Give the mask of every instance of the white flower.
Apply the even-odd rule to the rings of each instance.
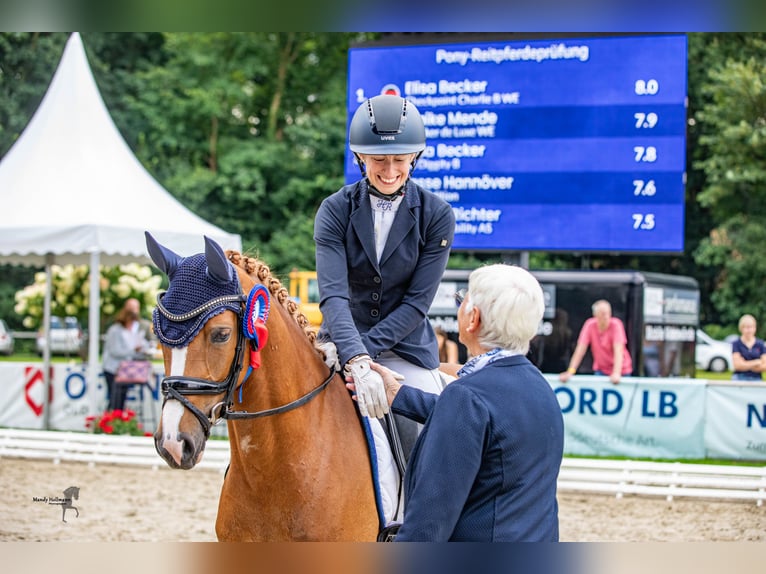
[[[143,303],[144,314],[149,314],[153,309],[162,279],[159,275],[153,275],[150,267],[133,263],[114,267],[100,266],[99,284],[101,300],[101,313],[106,316],[111,316],[121,307],[127,298],[134,297]],[[71,265],[63,266],[53,265],[51,269],[52,281],[52,313],[56,315],[66,314],[83,318],[87,315],[90,288],[89,267],[85,265],[75,266]],[[39,327],[46,288],[46,274],[41,272],[35,274],[34,283],[25,287],[15,294],[15,311],[21,315],[25,315],[23,322],[29,328]]]

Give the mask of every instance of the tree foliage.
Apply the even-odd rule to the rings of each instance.
[[[744,313],[751,313],[757,317],[766,318],[766,298],[763,294],[763,287],[766,282],[766,259],[762,256],[766,238],[766,69],[763,65],[766,49],[763,35],[736,35],[722,40],[738,46],[737,54],[727,53],[711,66],[702,87],[705,101],[696,118],[705,130],[699,139],[701,152],[695,166],[704,172],[705,184],[698,197],[699,203],[710,211],[713,225],[695,252],[695,262],[716,269],[716,285],[710,296],[723,321],[733,323]]]
[[[245,248],[269,258],[274,270],[285,273],[293,266],[313,267],[312,218],[321,199],[341,186],[345,130],[345,76],[347,48],[354,36],[347,34],[285,33],[219,33],[165,34],[162,45],[143,43],[137,53],[144,65],[130,64],[131,78],[125,78],[126,90],[116,83],[102,82],[105,99],[119,101],[124,110],[121,117],[138,157],[178,199],[205,219],[242,236]],[[112,70],[106,60],[98,77],[107,80]],[[101,44],[101,54],[112,53],[106,38]]]
[[[343,184],[347,51],[352,42],[373,39],[378,35],[341,33],[248,33],[83,33],[83,41],[99,88],[118,129],[141,162],[165,188],[191,210],[220,227],[242,235],[244,248],[268,262],[276,274],[285,276],[291,268],[314,268],[313,218],[320,201]],[[530,266],[537,268],[637,269],[695,276],[701,286],[703,323],[733,324],[744,311],[766,319],[766,299],[758,292],[766,277],[766,262],[757,257],[766,227],[766,198],[764,62],[764,34],[689,33],[688,118],[685,253],[670,255],[531,253]],[[67,35],[62,33],[0,33],[0,157],[11,147],[38,106],[60,58]],[[449,266],[471,266],[504,259],[503,254],[463,253],[453,255]],[[6,274],[12,283],[30,274]]]

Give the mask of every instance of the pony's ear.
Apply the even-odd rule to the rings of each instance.
[[[155,265],[171,279],[176,270],[179,263],[183,258],[175,253],[171,250],[159,244],[149,232],[145,231],[146,242],[148,252]]]
[[[205,255],[208,267],[207,273],[211,279],[219,283],[228,283],[234,279],[234,269],[227,259],[223,250],[217,242],[204,235],[205,245]]]

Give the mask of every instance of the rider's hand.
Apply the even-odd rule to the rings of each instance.
[[[380,374],[371,369],[372,359],[367,355],[359,355],[348,361],[344,368],[344,374],[353,379],[357,401],[361,415],[369,417],[382,418],[389,410],[383,379]]]
[[[336,346],[332,341],[326,341],[320,342],[315,342],[315,347],[324,355],[324,361],[329,368],[333,368],[337,371],[340,371],[340,365],[338,356]]]

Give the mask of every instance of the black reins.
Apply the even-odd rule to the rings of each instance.
[[[164,293],[157,296],[157,310],[170,321],[184,321],[204,313],[219,305],[230,302],[240,302],[237,326],[237,343],[234,357],[225,381],[217,382],[199,378],[179,376],[164,377],[161,383],[163,398],[163,408],[168,399],[176,399],[198,419],[207,437],[209,437],[211,427],[223,419],[238,420],[259,418],[288,412],[307,403],[327,387],[336,374],[335,368],[331,366],[329,375],[321,384],[299,398],[281,406],[254,412],[233,410],[234,396],[242,366],[245,347],[245,336],[241,327],[244,314],[244,303],[248,298],[244,295],[233,295],[216,298],[187,313],[181,314],[173,314],[166,309],[161,300]],[[205,414],[189,400],[185,396],[204,395],[212,395],[225,393],[225,400],[212,406],[209,416]]]

